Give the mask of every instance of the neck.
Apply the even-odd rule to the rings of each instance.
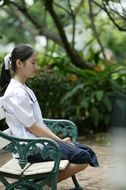
[[[13,78],[23,84],[25,84],[26,81],[23,77],[23,80],[20,76],[16,75],[13,77]]]

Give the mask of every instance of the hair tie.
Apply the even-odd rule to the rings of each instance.
[[[11,54],[7,54],[4,58],[4,60],[5,70],[9,70],[9,66],[11,63],[11,59],[10,61]]]

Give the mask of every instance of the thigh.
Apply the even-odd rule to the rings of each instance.
[[[58,143],[61,150],[62,159],[65,159],[69,160],[70,163],[79,164],[90,164],[92,166],[97,166],[99,165],[97,159],[96,154],[94,152],[89,146],[80,144],[76,142],[74,146],[69,144],[59,143]]]

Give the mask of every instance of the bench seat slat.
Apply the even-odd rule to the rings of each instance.
[[[28,176],[29,175],[33,175],[43,173],[47,173],[51,171],[52,171],[54,164],[54,162],[53,161],[43,162],[36,163],[32,164],[28,163],[27,164],[24,169],[21,169],[19,164],[18,163],[18,159],[13,158],[5,164],[0,168],[0,172],[3,172],[11,174],[20,175],[23,173],[23,174]],[[59,170],[62,170],[66,168],[69,162],[68,160],[61,160],[60,163]]]
[[[20,165],[18,164],[19,160],[14,158],[13,158],[10,160],[2,166],[0,168],[0,172],[3,172],[11,174],[20,175],[21,175],[24,170],[29,166],[30,166],[30,162],[29,164],[28,162],[24,169],[21,169]]]
[[[51,172],[53,168],[54,164],[54,162],[52,161],[48,161],[46,162],[41,162],[32,164],[30,167],[27,167],[29,168],[22,173],[26,176],[27,175],[32,175],[46,173]],[[69,162],[68,160],[62,160],[60,161],[59,170],[64,170],[67,166]]]

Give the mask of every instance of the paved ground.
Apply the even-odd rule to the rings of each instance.
[[[109,146],[105,145],[96,144],[92,143],[88,143],[95,151],[97,155],[100,165],[100,167],[98,168],[94,168],[89,166],[87,169],[77,174],[77,178],[78,178],[81,185],[86,190],[111,190],[112,188],[110,184],[110,183],[105,180],[105,176],[107,172],[107,171],[111,166],[110,167],[110,162],[112,155],[111,155],[109,150],[110,150]],[[58,184],[58,190],[69,190],[72,186],[73,188],[71,179],[68,179]]]
[[[105,180],[105,176],[108,170],[114,167],[111,163],[112,154],[110,152],[110,146],[101,144],[94,142],[89,142],[82,139],[82,143],[84,143],[90,145],[95,151],[97,155],[100,165],[100,167],[98,168],[94,168],[89,166],[86,170],[81,172],[77,174],[77,178],[78,178],[82,187],[86,189],[84,190],[112,190],[112,187],[109,182]],[[70,178],[66,180],[59,183],[58,186],[58,190],[68,190],[73,187],[73,184],[71,179]],[[4,153],[2,154],[4,155],[0,156],[0,165],[5,162],[10,158],[10,157],[11,156]],[[0,183],[0,190],[4,190],[4,188]],[[120,190],[119,188],[118,190]]]

